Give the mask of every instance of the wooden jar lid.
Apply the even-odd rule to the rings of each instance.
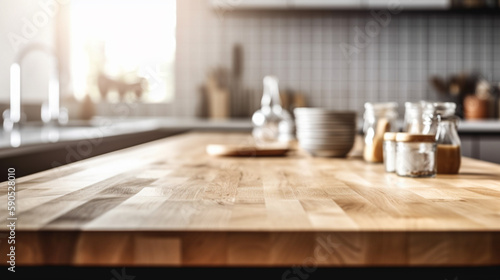
[[[435,135],[431,134],[420,134],[402,133],[397,133],[396,136],[396,141],[399,142],[435,142]]]
[[[384,140],[387,141],[395,141],[396,139],[396,134],[398,133],[394,132],[387,132],[385,133],[384,134]]]

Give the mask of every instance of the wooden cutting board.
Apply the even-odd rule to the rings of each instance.
[[[287,146],[278,146],[260,147],[253,145],[232,145],[214,144],[210,144],[206,146],[206,151],[209,155],[216,156],[239,156],[243,157],[254,156],[284,156],[291,149]]]

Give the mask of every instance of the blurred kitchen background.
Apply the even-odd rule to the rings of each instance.
[[[142,104],[134,109],[133,115],[194,117],[207,115],[202,88],[212,74],[221,79],[228,79],[227,87],[231,86],[229,117],[249,117],[258,107],[262,92],[262,77],[271,73],[277,76],[283,91],[303,94],[307,105],[339,109],[353,109],[361,112],[365,101],[397,101],[402,106],[407,101],[447,99],[446,94],[439,94],[429,81],[433,75],[444,78],[461,73],[477,74],[493,84],[500,82],[500,19],[496,10],[480,9],[443,10],[448,1],[425,1],[419,6],[401,6],[401,12],[394,14],[384,7],[391,1],[376,1],[371,9],[367,1],[340,1],[346,4],[335,1],[278,1],[223,0],[147,1],[23,0],[19,1],[2,1],[1,33],[0,86],[0,102],[9,104],[9,68],[19,51],[31,43],[42,43],[56,49],[59,58],[62,105],[74,99],[81,102],[88,93],[95,103],[118,102],[119,98],[112,86],[105,98],[99,92],[99,75],[103,74],[136,84],[143,77],[147,80],[142,97],[127,95],[124,100]],[[47,55],[34,53],[23,59],[23,103],[40,103],[47,95],[43,93],[47,83]],[[388,24],[374,28],[369,22],[377,21],[370,11],[380,12],[380,19]],[[97,114],[113,114],[98,104]]]
[[[458,104],[457,113],[465,120],[462,104],[466,97],[473,98],[477,109],[469,118],[489,120],[475,124],[462,125],[463,154],[500,163],[500,155],[490,156],[487,152],[500,141],[498,87],[500,80],[500,1],[476,0],[396,1],[374,0],[266,0],[163,0],[104,0],[8,0],[0,2],[0,93],[0,108],[2,112],[9,108],[12,77],[12,64],[20,60],[22,111],[26,122],[41,121],[41,104],[47,104],[50,95],[48,83],[55,70],[60,93],[61,119],[68,124],[91,120],[97,117],[154,118],[168,118],[178,120],[228,120],[228,127],[251,129],[250,116],[260,105],[263,77],[270,74],[278,76],[282,101],[289,110],[301,105],[343,110],[348,109],[356,110],[361,119],[364,102],[397,101],[401,120],[404,113],[404,103],[422,100],[435,101],[452,101]],[[29,51],[34,44],[50,51]],[[483,86],[478,93],[477,85],[482,81]],[[54,62],[52,52],[58,57]]]
[[[221,65],[231,70],[233,48],[240,43],[243,49],[242,84],[254,92],[247,95],[245,91],[235,91],[231,109],[241,108],[243,104],[252,104],[247,115],[252,113],[259,101],[263,76],[272,73],[280,79],[280,89],[304,94],[308,105],[338,109],[352,109],[362,113],[364,103],[368,101],[397,101],[400,105],[400,114],[404,111],[404,102],[409,101],[448,99],[436,91],[429,81],[432,76],[447,78],[452,74],[477,72],[493,83],[500,82],[500,17],[495,13],[459,13],[435,11],[416,12],[407,10],[395,15],[391,13],[386,27],[381,27],[378,35],[371,36],[365,44],[359,29],[366,35],[365,26],[374,19],[369,10],[355,11],[330,10],[310,11],[314,7],[304,4],[304,10],[296,8],[250,12],[242,12],[237,9],[217,12],[203,0],[179,1],[178,7],[176,65],[176,89],[179,112],[174,114],[191,116],[198,113],[194,100],[200,100],[196,89],[210,68]],[[302,1],[302,3],[325,3],[326,7],[333,1]],[[347,45],[348,50],[343,50],[343,45]]]

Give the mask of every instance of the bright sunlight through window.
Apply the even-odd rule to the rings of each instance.
[[[92,99],[97,100],[114,102],[118,101],[167,102],[172,100],[174,88],[175,29],[176,19],[176,0],[73,0],[71,8],[71,67],[74,93],[76,98],[81,101],[88,93]]]

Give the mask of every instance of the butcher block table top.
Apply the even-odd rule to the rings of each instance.
[[[204,152],[207,144],[249,144],[250,135],[238,133],[198,133],[194,132],[166,138],[16,179],[16,217],[16,260],[19,265],[110,265],[239,266],[243,265],[278,266],[313,264],[320,266],[395,266],[500,265],[500,165],[464,158],[460,175],[439,175],[435,178],[416,179],[399,177],[385,172],[382,164],[367,164],[360,157],[338,158],[315,158],[300,150],[291,152],[285,157],[211,157]],[[2,182],[0,190],[0,201],[7,202],[7,182]],[[7,217],[6,207],[2,207],[0,219],[5,221]],[[7,242],[0,242],[1,253],[6,252]],[[6,227],[1,227],[0,234],[6,235]]]

